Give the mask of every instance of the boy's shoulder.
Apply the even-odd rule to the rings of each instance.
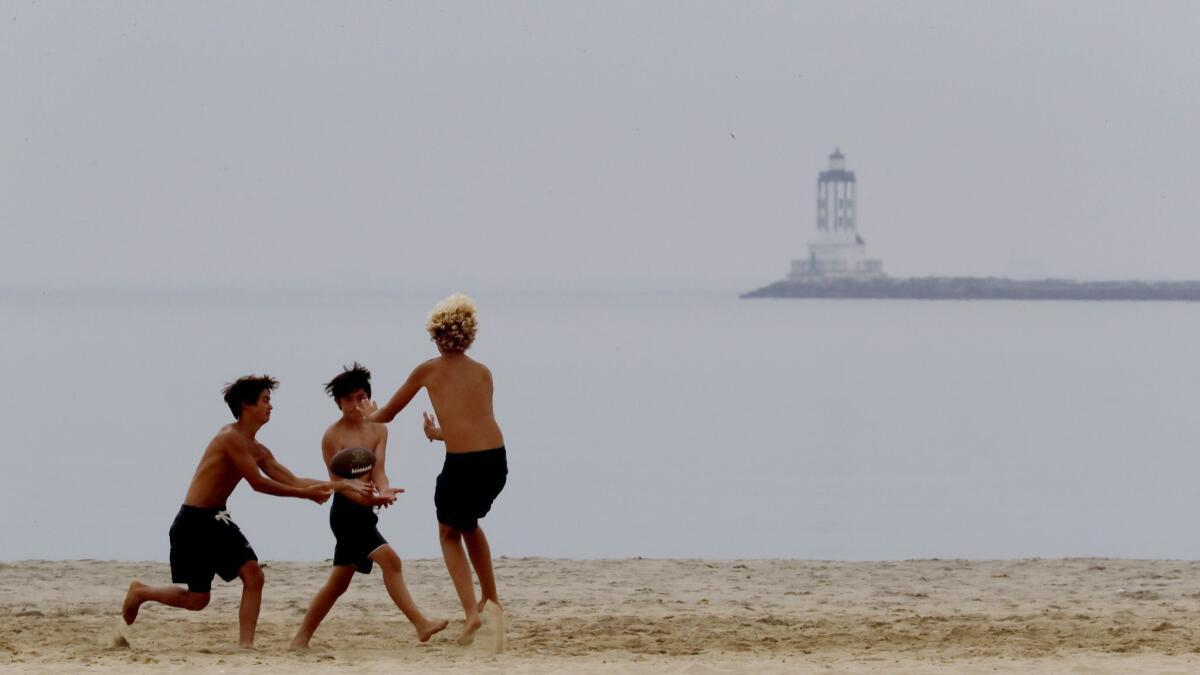
[[[491,372],[487,365],[475,359],[468,357],[469,367],[477,373],[485,378],[491,379]]]
[[[330,424],[325,430],[322,435],[322,444],[336,440],[341,434],[340,419]]]
[[[421,372],[425,372],[439,368],[444,364],[445,358],[440,355],[426,360],[418,364],[414,370],[419,373]]]
[[[444,355],[429,359],[418,366],[418,370],[423,369],[437,369],[446,368],[461,369],[463,368],[488,370],[487,366],[480,361],[464,353],[448,358]]]
[[[253,445],[249,439],[235,428],[233,424],[226,424],[215,435],[210,443],[210,448],[221,450],[233,447],[245,447]]]

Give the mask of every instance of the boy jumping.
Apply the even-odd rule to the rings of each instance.
[[[437,418],[424,417],[427,438],[445,442],[446,456],[443,470],[437,479],[435,495],[440,541],[446,565],[465,612],[465,625],[458,643],[468,646],[481,625],[480,615],[487,602],[493,603],[497,616],[497,651],[504,649],[504,615],[498,598],[489,543],[477,521],[486,515],[505,484],[508,471],[503,437],[493,412],[493,380],[489,368],[465,355],[477,332],[476,308],[470,299],[458,292],[436,305],[426,327],[441,356],[420,364],[385,405],[370,415],[371,422],[391,422],[421,388],[426,388]],[[480,581],[482,598],[475,601],[471,567]],[[441,428],[436,427],[436,418],[441,420]]]

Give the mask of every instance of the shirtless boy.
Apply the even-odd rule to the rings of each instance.
[[[388,402],[370,415],[371,422],[391,422],[421,388],[426,388],[437,418],[424,417],[427,438],[444,441],[447,454],[442,472],[437,479],[435,495],[440,542],[447,567],[465,612],[465,626],[459,644],[470,644],[481,624],[480,615],[487,602],[492,602],[498,617],[497,650],[503,649],[503,612],[499,603],[488,542],[477,521],[486,515],[506,483],[507,467],[503,436],[493,413],[493,382],[490,369],[464,354],[475,338],[477,323],[475,305],[459,292],[436,305],[426,326],[441,355],[419,365]],[[481,585],[482,599],[475,601],[471,569],[472,565]],[[441,420],[441,428],[436,427],[436,418]]]
[[[304,498],[322,504],[336,488],[370,494],[370,487],[362,481],[339,481],[335,483],[298,477],[277,461],[270,451],[255,439],[257,431],[269,421],[272,409],[271,393],[279,384],[274,378],[265,375],[243,377],[224,388],[224,399],[236,420],[219,431],[204,451],[181,508],[170,529],[170,564],[173,584],[186,584],[187,589],[172,585],[151,587],[136,580],[131,582],[122,609],[125,624],[134,624],[141,604],[150,601],[195,611],[201,610],[209,603],[212,578],[218,574],[226,583],[240,577],[243,587],[239,616],[239,645],[244,648],[252,648],[259,614],[264,577],[254,551],[226,509],[226,500],[244,478],[255,491],[277,496]]]
[[[368,411],[364,406],[371,396],[370,372],[357,362],[326,384],[325,389],[342,412],[341,417],[327,429],[322,440],[322,454],[328,468],[337,453],[346,448],[366,448],[374,451],[375,459],[369,482],[378,492],[366,497],[349,487],[335,491],[330,512],[330,525],[336,539],[332,570],[326,583],[315,596],[291,645],[292,649],[307,649],[314,633],[335,602],[348,589],[356,571],[369,575],[375,563],[379,563],[388,593],[416,630],[420,641],[424,642],[448,625],[447,621],[432,621],[423,615],[409,594],[402,576],[401,559],[376,528],[378,517],[372,507],[389,507],[403,489],[391,487],[385,468],[387,426],[365,420]],[[337,479],[330,468],[330,477]]]

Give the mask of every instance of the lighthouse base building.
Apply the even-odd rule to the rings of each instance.
[[[815,280],[826,278],[848,278],[865,279],[883,277],[882,261],[878,259],[868,259],[865,242],[856,236],[851,240],[831,236],[820,237],[808,244],[809,254],[807,258],[792,260],[787,279],[792,281]]]

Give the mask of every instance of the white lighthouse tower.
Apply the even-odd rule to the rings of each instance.
[[[817,186],[817,237],[808,244],[809,254],[807,258],[792,261],[788,279],[792,281],[817,281],[831,279],[868,279],[883,276],[881,260],[867,258],[865,242],[857,232],[857,184],[854,172],[845,169],[845,157],[838,148],[829,156],[829,170],[819,172]]]

